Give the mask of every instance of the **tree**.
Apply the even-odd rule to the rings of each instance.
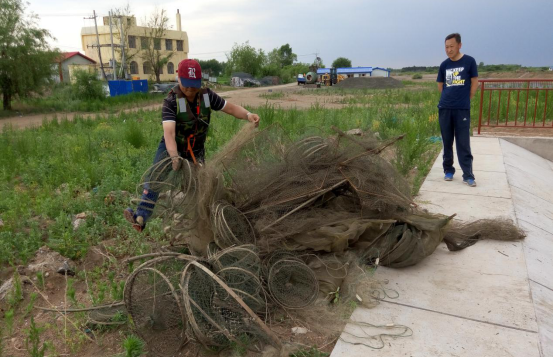
[[[161,41],[165,36],[166,32],[169,28],[169,19],[166,15],[166,12],[163,8],[161,11],[155,10],[147,21],[145,20],[144,36],[141,40],[141,57],[145,62],[149,64],[151,72],[156,78],[156,82],[160,84],[160,75],[162,72],[163,66],[167,64],[175,52],[174,50],[168,51],[166,50],[162,51]]]
[[[339,57],[332,63],[332,67],[338,68],[341,67],[343,68],[348,67],[352,67],[351,61],[348,59],[343,57]]]
[[[292,52],[292,49],[288,43],[286,44],[281,46],[278,50],[278,52],[281,68],[292,65],[294,61],[298,60],[297,59],[297,55]]]
[[[0,90],[3,96],[3,110],[11,110],[11,101],[15,95],[25,96],[33,91],[37,91],[51,79],[58,69],[54,64],[61,54],[57,51],[51,49],[46,40],[53,37],[47,30],[38,28],[37,24],[38,16],[24,16],[25,7],[21,0],[0,0]]]
[[[249,45],[249,41],[246,41],[242,46],[235,43],[230,52],[226,54],[227,58],[226,72],[229,76],[233,72],[246,72],[256,77],[262,73],[262,67],[266,59],[264,52],[260,49],[256,51],[256,49]]]
[[[202,73],[207,73],[211,76],[217,76],[221,74],[223,72],[225,64],[224,62],[220,62],[215,59],[212,59],[208,60],[197,60],[199,63],[202,69]]]

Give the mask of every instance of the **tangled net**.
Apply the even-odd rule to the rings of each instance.
[[[370,133],[354,138],[335,128],[336,136],[326,136],[313,129],[294,143],[277,126],[259,132],[247,125],[218,153],[205,166],[194,166],[184,159],[178,170],[173,170],[170,160],[164,159],[146,172],[142,185],[161,194],[153,212],[164,220],[169,235],[186,243],[193,255],[163,254],[139,266],[128,279],[125,291],[125,303],[138,331],[156,354],[172,355],[188,341],[197,341],[208,347],[225,347],[232,343],[242,345],[244,336],[279,347],[282,343],[270,328],[275,312],[279,311],[304,322],[345,321],[340,312],[329,309],[329,303],[354,299],[370,306],[390,295],[384,287],[371,278],[371,269],[379,266],[404,267],[416,264],[431,254],[443,240],[450,250],[460,250],[482,239],[517,240],[523,238],[523,233],[508,221],[497,220],[479,221],[465,226],[452,222],[452,217],[432,214],[420,209],[412,200],[409,183],[379,154],[403,136],[381,142]]]

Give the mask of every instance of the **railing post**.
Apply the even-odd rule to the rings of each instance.
[[[483,103],[484,89],[485,85],[483,80],[479,80],[480,84],[480,100],[479,115],[478,130],[478,134],[480,134],[481,127]]]

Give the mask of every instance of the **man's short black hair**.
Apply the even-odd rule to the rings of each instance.
[[[458,44],[461,43],[461,35],[458,33],[451,33],[453,34],[449,34],[445,39],[445,42],[450,39],[455,38],[455,39]]]

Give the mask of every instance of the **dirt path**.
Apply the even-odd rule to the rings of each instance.
[[[55,117],[59,119],[65,119],[72,121],[77,116],[88,118],[93,118],[97,116],[107,116],[111,113],[105,112],[57,112],[53,113],[46,113],[30,115],[11,117],[0,119],[0,132],[3,131],[4,126],[9,125],[16,129],[21,129],[30,127],[41,126],[44,120],[50,121]],[[119,113],[127,113],[136,112],[140,110],[154,110],[158,109],[161,110],[161,103],[158,104],[143,106],[119,111]]]
[[[268,87],[241,89],[233,90],[220,93],[220,96],[233,103],[245,106],[254,107],[264,106],[268,102],[276,107],[289,108],[297,107],[302,109],[309,108],[314,104],[317,103],[328,108],[342,108],[344,104],[337,103],[339,96],[294,95],[293,93],[297,91],[310,91],[314,89],[305,89],[295,83]],[[71,121],[77,116],[88,118],[95,118],[97,115],[104,116],[110,115],[108,112],[95,112],[91,113],[79,112],[57,112],[55,113],[48,113],[11,117],[0,119],[0,132],[3,130],[4,126],[9,125],[16,129],[20,129],[42,125],[44,120],[51,121],[55,116],[59,119],[63,118]],[[140,110],[161,110],[162,102],[158,104],[148,105],[119,111],[119,113],[127,113],[136,112]],[[266,99],[260,95],[267,94],[271,95],[279,92],[284,92],[284,97],[277,99]]]

